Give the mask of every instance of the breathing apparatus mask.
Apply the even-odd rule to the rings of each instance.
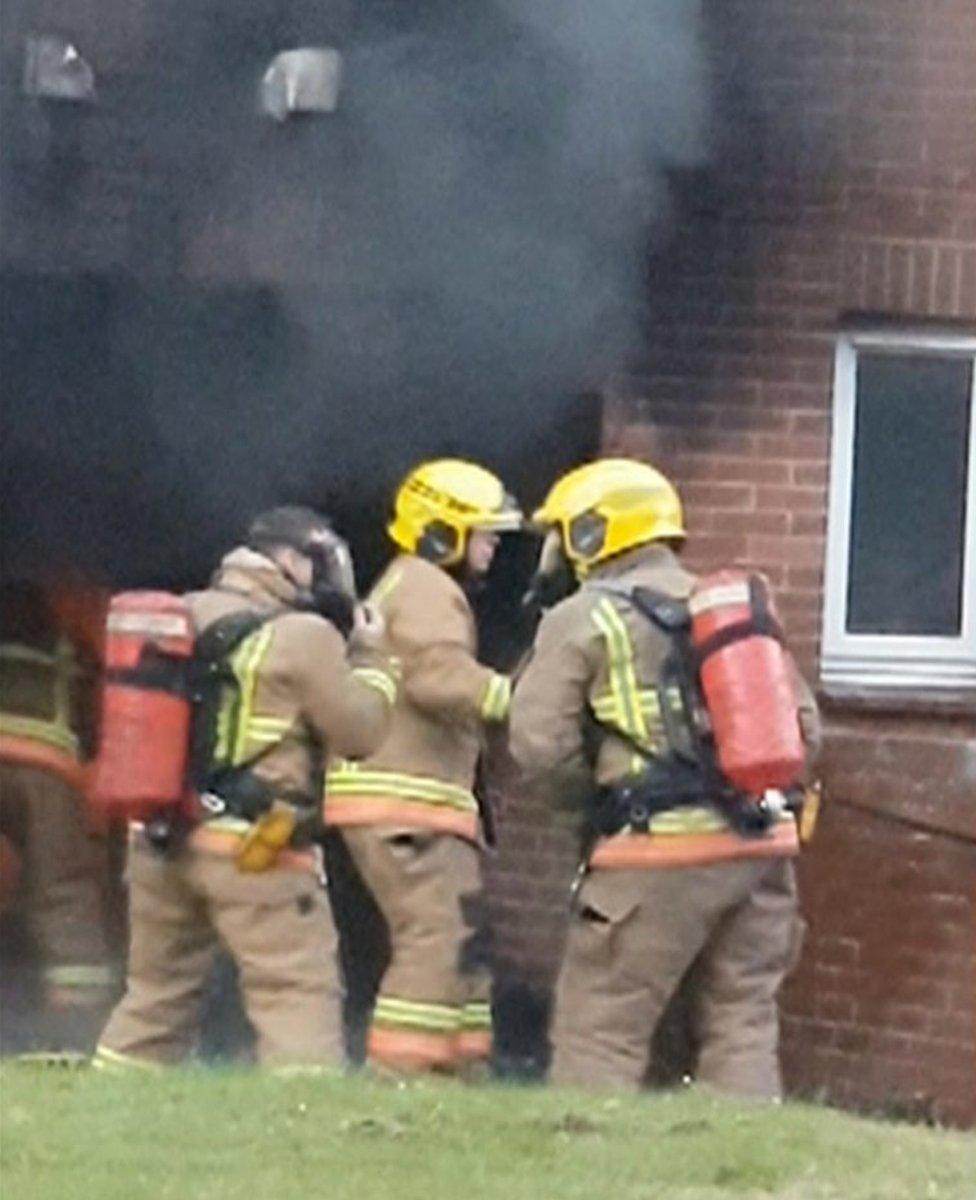
[[[296,606],[317,613],[334,623],[344,637],[348,637],[353,625],[353,615],[357,600],[352,559],[348,544],[332,530],[323,530],[311,537],[299,550],[312,563],[312,577],[308,589],[299,589]]]
[[[570,594],[575,584],[575,576],[563,547],[561,532],[557,526],[550,526],[544,533],[536,569],[522,598],[522,608],[535,612],[550,607]]]
[[[257,552],[273,556],[276,547],[287,547],[306,557],[311,564],[311,578],[307,587],[282,565],[281,570],[296,588],[295,608],[316,613],[330,620],[346,638],[352,628],[354,611],[357,601],[353,564],[348,544],[333,530],[325,517],[311,509],[287,506],[258,515],[248,533],[248,545]]]

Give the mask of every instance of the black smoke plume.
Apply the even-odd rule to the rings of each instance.
[[[415,459],[444,452],[476,457],[501,470],[535,501],[552,477],[593,445],[597,410],[585,397],[639,353],[646,316],[648,251],[667,238],[672,216],[669,172],[703,162],[708,83],[696,0],[449,0],[311,4],[308,0],[178,0],[147,7],[148,32],[130,61],[100,77],[98,103],[89,109],[37,105],[18,91],[15,36],[29,29],[39,9],[32,0],[9,0],[3,88],[3,223],[12,227],[0,274],[3,319],[5,570],[16,575],[72,564],[120,584],[196,582],[258,507],[290,500],[331,506],[350,524],[369,567],[377,561],[390,490]],[[344,90],[337,114],[275,123],[255,112],[256,80],[278,49],[334,43],[344,52]],[[99,43],[94,31],[81,48],[99,69]],[[124,209],[119,235],[105,212]],[[64,0],[63,25],[70,29],[74,0]]]

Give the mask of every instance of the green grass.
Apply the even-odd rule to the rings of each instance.
[[[262,1076],[256,1073],[186,1070],[159,1075],[119,1076],[9,1064],[0,1069],[0,1197],[4,1200],[359,1200],[700,1200],[972,1200],[976,1195],[976,1139],[971,1135],[875,1122],[804,1104],[770,1108],[719,1100],[691,1091],[614,1099],[541,1089],[424,1082],[399,1085],[357,1079]]]

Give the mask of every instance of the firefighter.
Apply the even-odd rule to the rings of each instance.
[[[32,1035],[41,1049],[88,1051],[111,1000],[112,978],[104,902],[108,871],[106,844],[89,822],[83,794],[85,758],[90,750],[91,716],[94,704],[95,658],[84,638],[65,624],[54,591],[32,583],[8,583],[0,595],[0,826],[8,867],[20,866],[30,938],[38,954],[44,1001]]]
[[[229,662],[237,685],[227,688],[215,720],[216,744],[232,748],[232,769],[217,774],[190,829],[134,823],[130,831],[128,878],[130,893],[130,948],[127,990],[104,1030],[93,1062],[100,1067],[145,1067],[179,1062],[192,1050],[202,1001],[218,941],[237,963],[245,1010],[255,1032],[258,1063],[276,1067],[319,1066],[342,1061],[341,992],[337,961],[337,938],[313,841],[325,754],[360,757],[374,751],[386,734],[397,685],[395,663],[379,650],[382,624],[351,601],[347,552],[324,517],[308,508],[284,507],[261,514],[252,523],[246,543],[225,556],[208,590],[186,596],[199,636],[225,619],[250,613],[268,618],[238,643]],[[340,627],[351,625],[348,658]]]
[[[486,1060],[491,1048],[491,1021],[479,874],[479,815],[473,787],[483,731],[506,720],[510,696],[509,679],[478,663],[475,624],[467,593],[489,570],[500,533],[521,528],[521,513],[494,474],[470,462],[446,459],[423,463],[409,474],[398,491],[389,535],[399,551],[369,597],[384,616],[391,648],[403,664],[403,685],[388,741],[362,764],[335,763],[327,778],[324,809],[326,824],[338,829],[363,880],[385,918],[390,933],[391,959],[380,986],[367,1041],[368,1060],[381,1068],[396,1071],[470,1071]]]
[[[694,998],[697,1080],[729,1092],[768,1098],[779,1097],[777,990],[799,952],[801,936],[793,862],[798,850],[796,821],[788,810],[750,831],[706,793],[691,803],[670,782],[655,809],[614,821],[593,819],[595,797],[628,797],[628,784],[676,760],[667,752],[686,733],[662,711],[673,695],[659,688],[673,647],[671,634],[651,620],[633,603],[634,588],[670,601],[687,601],[695,581],[678,559],[686,535],[679,496],[668,480],[647,464],[608,458],[578,468],[558,481],[533,519],[546,533],[540,563],[543,577],[567,562],[582,586],[543,615],[530,659],[515,689],[510,720],[510,746],[527,786],[537,788],[556,806],[587,814],[585,855],[574,891],[567,945],[557,986],[552,1031],[552,1079],[556,1084],[638,1087],[646,1076],[652,1034],[671,997],[694,965],[697,988]],[[819,745],[818,718],[809,689],[787,674],[786,720],[800,723],[799,766]]]

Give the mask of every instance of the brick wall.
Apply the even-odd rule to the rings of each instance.
[[[728,0],[706,6],[714,41],[716,85],[727,120],[712,177],[689,182],[690,209],[667,252],[651,262],[651,350],[639,371],[610,381],[604,403],[604,451],[648,458],[674,478],[687,505],[690,566],[700,570],[733,563],[765,570],[804,672],[815,680],[820,632],[834,343],[840,326],[859,319],[934,321],[953,328],[976,329],[976,7],[966,0],[911,4],[900,0],[756,3]],[[789,1087],[850,1105],[971,1124],[975,1120],[976,802],[976,717],[846,708],[828,705],[823,773],[828,801],[820,835],[802,862],[803,904],[811,926],[803,960],[784,995],[784,1060]],[[526,799],[514,798],[505,831],[498,907],[502,965],[536,988],[544,988],[558,958],[563,917],[564,849]]]
[[[809,930],[803,961],[786,988],[784,1008],[784,1068],[788,1084],[804,1094],[823,1095],[843,1105],[866,1106],[892,1114],[967,1124],[974,1120],[974,996],[976,992],[976,899],[972,886],[976,873],[976,839],[938,831],[849,803],[844,788],[834,781],[835,803],[827,808],[813,852],[801,863],[800,880]],[[890,786],[895,782],[878,773],[875,787]]]

